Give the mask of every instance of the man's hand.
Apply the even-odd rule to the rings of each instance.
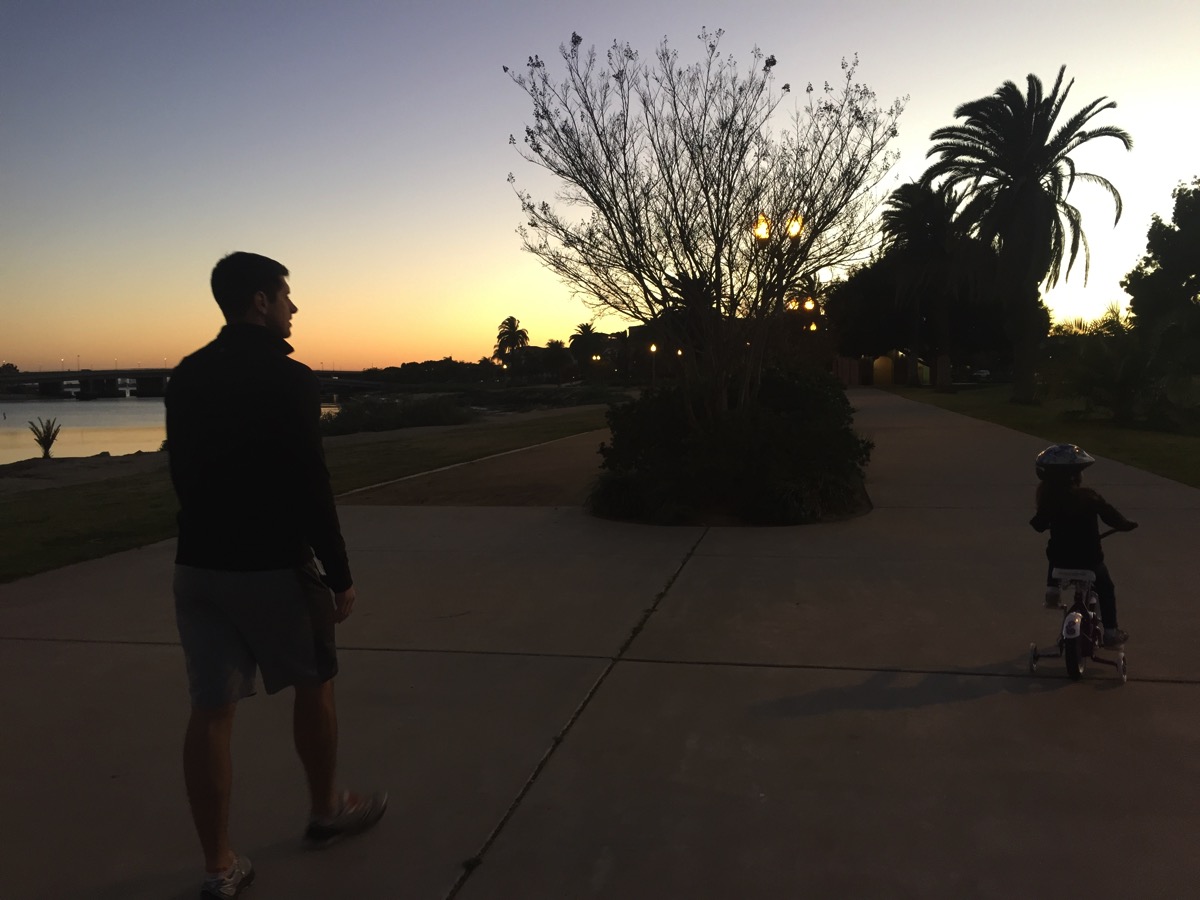
[[[346,590],[334,593],[335,622],[340,623],[347,619],[351,613],[355,603],[356,595],[354,587],[352,586]]]

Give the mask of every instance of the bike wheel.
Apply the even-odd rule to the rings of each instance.
[[[1082,676],[1085,666],[1085,659],[1080,650],[1080,638],[1067,640],[1064,644],[1064,658],[1068,676],[1073,680],[1077,680]]]
[[[1040,656],[1036,644],[1031,643],[1030,645],[1028,659],[1028,667],[1030,674],[1035,674],[1037,670],[1037,666]]]

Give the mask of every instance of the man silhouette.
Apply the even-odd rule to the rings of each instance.
[[[184,742],[184,774],[192,817],[206,859],[202,898],[236,898],[255,879],[252,863],[232,849],[228,829],[232,776],[230,741],[237,702],[255,693],[257,669],[268,693],[294,687],[294,743],[307,777],[312,812],[304,838],[317,846],[371,828],[385,812],[387,795],[335,791],[337,722],[332,681],[338,670],[333,626],[353,613],[356,595],[321,445],[319,383],[311,369],[289,358],[292,315],[296,314],[284,265],[266,257],[238,251],[218,261],[211,275],[212,292],[227,321],[214,341],[182,360],[171,376],[166,395],[168,447],[171,477],[181,507],[174,584],[177,622],[188,673],[192,708]]]

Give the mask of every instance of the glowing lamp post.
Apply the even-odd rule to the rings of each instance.
[[[651,343],[649,350],[651,355],[652,369],[652,390],[656,384],[656,359],[657,347],[655,343]]]
[[[784,221],[785,234],[788,239],[793,241],[800,237],[803,227],[803,216],[793,211]],[[760,214],[753,230],[754,237],[763,245],[770,240],[772,229],[771,220],[764,214]]]
[[[771,229],[771,224],[769,219],[761,213],[753,230],[754,237],[761,243],[765,243],[770,239]]]
[[[775,279],[778,283],[771,292],[779,295],[771,299],[781,306],[786,306],[784,284],[787,280],[782,271],[783,258],[796,245],[803,229],[803,217],[797,212],[793,211],[788,214],[783,222],[782,229],[785,240],[775,245],[771,260],[777,268]],[[765,248],[770,244],[773,231],[773,222],[764,214],[760,213],[753,229],[754,238],[759,246]]]

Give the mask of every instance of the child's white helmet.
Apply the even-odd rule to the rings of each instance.
[[[1036,458],[1035,468],[1039,479],[1044,479],[1051,474],[1071,475],[1080,472],[1095,462],[1094,458],[1079,446],[1067,442],[1046,447]]]

